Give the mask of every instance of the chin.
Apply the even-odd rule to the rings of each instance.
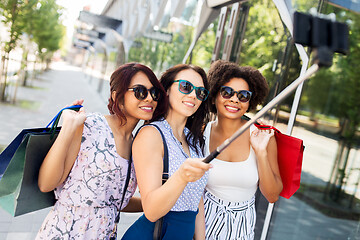
[[[222,115],[224,118],[236,120],[241,118],[243,114],[237,113],[225,113],[227,114],[222,114]]]
[[[141,118],[139,119],[147,121],[152,119],[152,115],[150,116],[141,116]]]

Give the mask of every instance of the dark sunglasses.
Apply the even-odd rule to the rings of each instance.
[[[236,91],[232,88],[227,86],[222,86],[220,89],[220,95],[225,99],[229,99],[236,93],[239,100],[241,102],[245,103],[249,101],[252,95],[252,92],[245,90]]]
[[[134,92],[134,96],[139,100],[141,101],[147,98],[149,92],[151,96],[154,101],[158,101],[160,99],[161,95],[161,94],[158,88],[152,87],[149,89],[142,85],[137,85],[137,86],[130,88],[128,88],[128,90],[132,90]]]
[[[202,87],[196,87],[190,82],[186,80],[183,80],[179,79],[181,80],[176,80],[173,82],[179,82],[179,91],[184,94],[189,94],[195,89],[196,96],[200,101],[204,101],[207,99],[209,92],[206,88]]]

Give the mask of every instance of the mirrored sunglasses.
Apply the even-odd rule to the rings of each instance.
[[[183,80],[179,79],[181,80],[176,80],[173,82],[179,82],[179,88],[178,88],[181,93],[186,94],[186,95],[191,93],[194,89],[195,90],[196,96],[200,101],[204,101],[207,99],[209,92],[206,88],[202,87],[196,87],[190,82],[186,80]]]
[[[247,102],[251,99],[252,93],[252,92],[245,90],[236,91],[232,88],[227,86],[222,86],[220,89],[220,95],[225,99],[229,99],[236,93],[238,98],[240,102],[246,103]]]
[[[147,98],[148,94],[149,91],[150,95],[154,101],[158,101],[160,99],[161,95],[161,94],[158,88],[152,87],[149,89],[142,85],[137,85],[137,86],[130,88],[127,89],[130,90],[134,92],[134,96],[139,100],[141,101]]]

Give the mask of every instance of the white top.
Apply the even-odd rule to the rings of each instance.
[[[209,172],[209,176],[206,188],[210,193],[224,200],[234,202],[241,202],[250,200],[254,195],[258,186],[258,176],[256,156],[252,147],[250,145],[250,152],[249,156],[246,160],[239,162],[229,162],[214,158],[211,163],[214,167]],[[205,156],[210,154],[209,148],[210,134],[213,121],[207,124],[204,134],[205,140]],[[250,135],[256,128],[253,124],[250,127]]]

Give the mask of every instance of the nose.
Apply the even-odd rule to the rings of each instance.
[[[153,101],[152,97],[149,90],[146,91],[148,91],[147,94],[146,99],[145,97],[144,101],[149,102]]]
[[[239,100],[236,93],[230,98],[231,103],[232,102],[237,102],[235,103],[239,102]]]
[[[193,97],[195,100],[196,96],[196,92],[194,88],[189,94],[189,96]]]

